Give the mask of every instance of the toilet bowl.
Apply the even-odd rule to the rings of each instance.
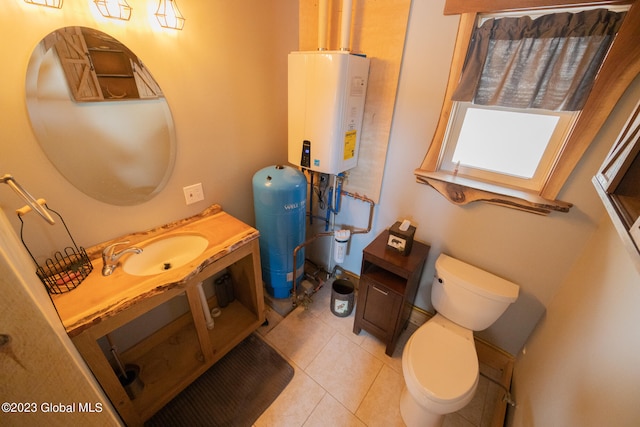
[[[435,426],[445,414],[454,412],[464,407],[472,400],[477,387],[479,376],[479,366],[472,331],[465,329],[437,314],[413,334],[405,346],[403,353],[402,364],[406,387],[401,397],[401,412],[407,426],[428,426],[427,419]]]
[[[402,365],[405,384],[400,400],[400,412],[407,427],[441,427],[445,415],[460,410],[473,399],[479,379],[479,365],[472,331],[483,330],[496,321],[517,298],[519,287],[515,284],[443,254],[436,261],[436,272],[431,295],[436,315],[418,329],[409,339],[403,350]]]

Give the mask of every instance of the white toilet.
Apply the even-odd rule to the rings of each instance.
[[[409,339],[403,351],[402,363],[405,385],[400,400],[400,409],[403,420],[408,427],[432,427],[441,426],[445,415],[459,410],[471,401],[477,387],[479,376],[479,366],[472,332],[489,328],[518,297],[519,286],[473,266],[441,253],[436,262],[436,273],[432,288],[431,296],[436,315],[418,329]]]

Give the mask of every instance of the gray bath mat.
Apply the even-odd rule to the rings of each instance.
[[[167,427],[184,426],[194,427],[251,426],[255,421],[283,390],[293,377],[294,369],[279,354],[261,339],[254,335],[250,335],[171,401],[144,424],[148,427],[157,426]]]

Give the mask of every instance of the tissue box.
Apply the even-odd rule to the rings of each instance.
[[[387,244],[387,248],[396,252],[404,256],[408,256],[410,253],[416,229],[414,226],[409,226],[408,230],[404,231],[400,230],[401,222],[397,222],[391,226],[389,230],[389,234]]]

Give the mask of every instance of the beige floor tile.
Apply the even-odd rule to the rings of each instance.
[[[495,384],[491,382],[489,382],[486,393],[483,410],[481,421],[478,425],[480,427],[487,427],[491,426],[493,419],[494,413],[497,407],[501,402],[505,394],[502,388]]]
[[[476,427],[475,425],[466,419],[456,412],[456,413],[446,415],[443,423],[443,427]]]
[[[401,374],[400,374],[385,364],[381,370],[357,411],[356,416],[364,422],[368,427],[391,427],[395,426],[400,427],[404,426],[399,409],[399,404],[400,394],[404,386],[404,380]]]
[[[364,330],[358,335],[353,334],[354,309],[351,315],[343,318],[334,315],[330,310],[331,281],[312,296],[312,303],[305,307],[298,307],[283,319],[276,312],[266,314],[271,324],[258,330],[271,345],[283,354],[297,370],[294,378],[284,391],[256,422],[256,427],[282,426],[287,427],[343,426],[350,427],[383,427],[404,426],[399,409],[399,398],[404,385],[402,370],[402,352],[407,341],[419,326],[410,323],[400,336],[392,358],[385,354],[385,344]],[[458,412],[445,417],[444,427],[488,427],[496,402],[502,395],[497,386],[481,377],[476,395],[470,404]],[[480,368],[495,377],[500,373],[491,372],[484,364]]]
[[[481,421],[482,416],[485,403],[485,398],[489,383],[487,379],[481,376],[480,376],[476,392],[472,400],[463,408],[458,411],[458,414],[469,421],[473,426],[479,426]]]
[[[257,427],[298,427],[302,426],[319,403],[326,394],[326,391],[305,373],[302,369],[295,367],[295,373],[294,377],[286,388],[262,415],[258,419],[254,425]]]
[[[309,306],[310,313],[314,315],[336,331],[342,334],[355,343],[359,345],[363,342],[364,338],[361,333],[360,336],[353,333],[353,327],[355,315],[355,303],[351,314],[346,317],[340,317],[333,314],[330,307],[331,297],[331,283],[327,283],[317,292],[312,296],[313,302]]]
[[[267,306],[265,310],[265,318],[268,324],[264,324],[257,329],[257,331],[260,335],[264,337],[284,319],[281,315],[269,307]]]
[[[325,311],[329,311],[330,309],[331,283],[325,283],[318,291],[311,296],[312,302],[309,306],[309,311],[315,315],[319,315]]]
[[[410,323],[405,330],[403,330],[398,339],[393,355],[391,356],[386,355],[386,344],[385,344],[377,338],[363,330],[360,334],[363,338],[361,346],[370,353],[381,360],[397,372],[402,374],[402,353],[405,345],[411,335],[417,330],[417,326]]]
[[[354,413],[381,369],[383,363],[339,333],[333,336],[331,340],[305,370],[310,376],[351,412]]]
[[[324,427],[329,426],[352,427],[366,427],[366,425],[350,412],[334,398],[328,393],[327,393],[320,402],[304,425],[304,427]]]
[[[333,314],[330,309],[329,304],[327,304],[326,310],[318,314],[318,318],[320,319],[335,330],[357,345],[361,345],[364,340],[363,334],[357,335],[353,333],[353,327],[355,315],[355,308],[349,316],[345,317],[339,317]]]
[[[392,358],[386,354],[386,344],[364,330],[359,333],[363,337],[362,348],[392,368],[397,372],[401,374],[402,370],[401,362],[402,350],[404,343],[398,345]]]
[[[330,339],[336,333],[332,328],[320,321],[308,310],[306,310],[302,307],[298,307],[276,326],[266,336],[273,345],[296,364],[304,370],[324,347]]]

